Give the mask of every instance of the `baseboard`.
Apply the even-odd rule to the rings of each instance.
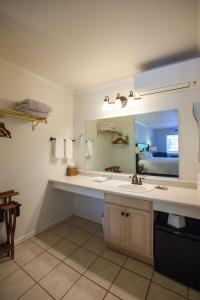
[[[15,239],[15,245],[17,245],[27,240],[32,238],[36,235],[42,232],[59,223],[64,221],[65,219],[66,221],[66,216],[65,218],[61,220],[58,222],[53,222],[45,226],[38,228],[38,229],[21,236]],[[69,215],[68,217],[70,217]]]
[[[29,233],[19,237],[20,238],[15,239],[15,245],[17,245],[27,240],[32,238],[33,237],[40,232],[37,233],[36,231],[33,231]]]
[[[99,224],[102,224],[102,218],[98,216],[90,215],[82,213],[76,212],[75,210],[74,215],[77,216],[78,216],[86,219],[90,221],[92,221]]]

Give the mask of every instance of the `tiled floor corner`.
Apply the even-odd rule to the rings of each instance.
[[[27,300],[94,300],[115,300],[119,299],[128,300],[200,300],[200,292],[190,289],[185,286],[154,271],[152,267],[128,256],[106,248],[102,233],[102,228],[99,224],[92,222],[80,217],[73,216],[68,219],[60,223],[41,233],[35,237],[16,247],[15,258],[13,261],[4,258],[0,260],[0,300],[14,300],[18,299]]]

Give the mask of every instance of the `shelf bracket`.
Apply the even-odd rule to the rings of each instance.
[[[32,121],[32,130],[33,132],[36,127],[40,122],[38,121]]]

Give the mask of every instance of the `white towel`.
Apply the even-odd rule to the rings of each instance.
[[[64,158],[64,145],[65,143],[63,138],[56,138],[55,143],[55,158],[57,159]]]
[[[86,157],[92,157],[93,153],[93,142],[91,140],[87,140],[86,143]]]
[[[68,160],[74,159],[73,158],[73,144],[72,140],[68,139],[67,139],[66,143],[65,156]]]
[[[38,101],[31,99],[25,99],[25,100],[17,102],[15,102],[16,111],[17,110],[23,109],[23,107],[24,107],[28,109],[36,111],[49,113],[52,112],[52,108],[48,105]]]

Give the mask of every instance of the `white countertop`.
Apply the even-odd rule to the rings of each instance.
[[[65,176],[61,178],[57,179],[52,179],[50,180],[55,188],[59,188],[57,184],[64,185],[73,187],[89,189],[97,192],[110,193],[140,199],[149,200],[149,201],[176,205],[177,206],[182,206],[194,209],[200,209],[200,192],[195,189],[180,187],[168,186],[168,190],[164,190],[154,189],[151,191],[143,193],[139,193],[127,192],[119,188],[118,185],[128,181],[116,180],[108,180],[104,182],[94,182],[94,178],[90,176],[80,175],[75,176]],[[151,186],[155,187],[155,184]]]

